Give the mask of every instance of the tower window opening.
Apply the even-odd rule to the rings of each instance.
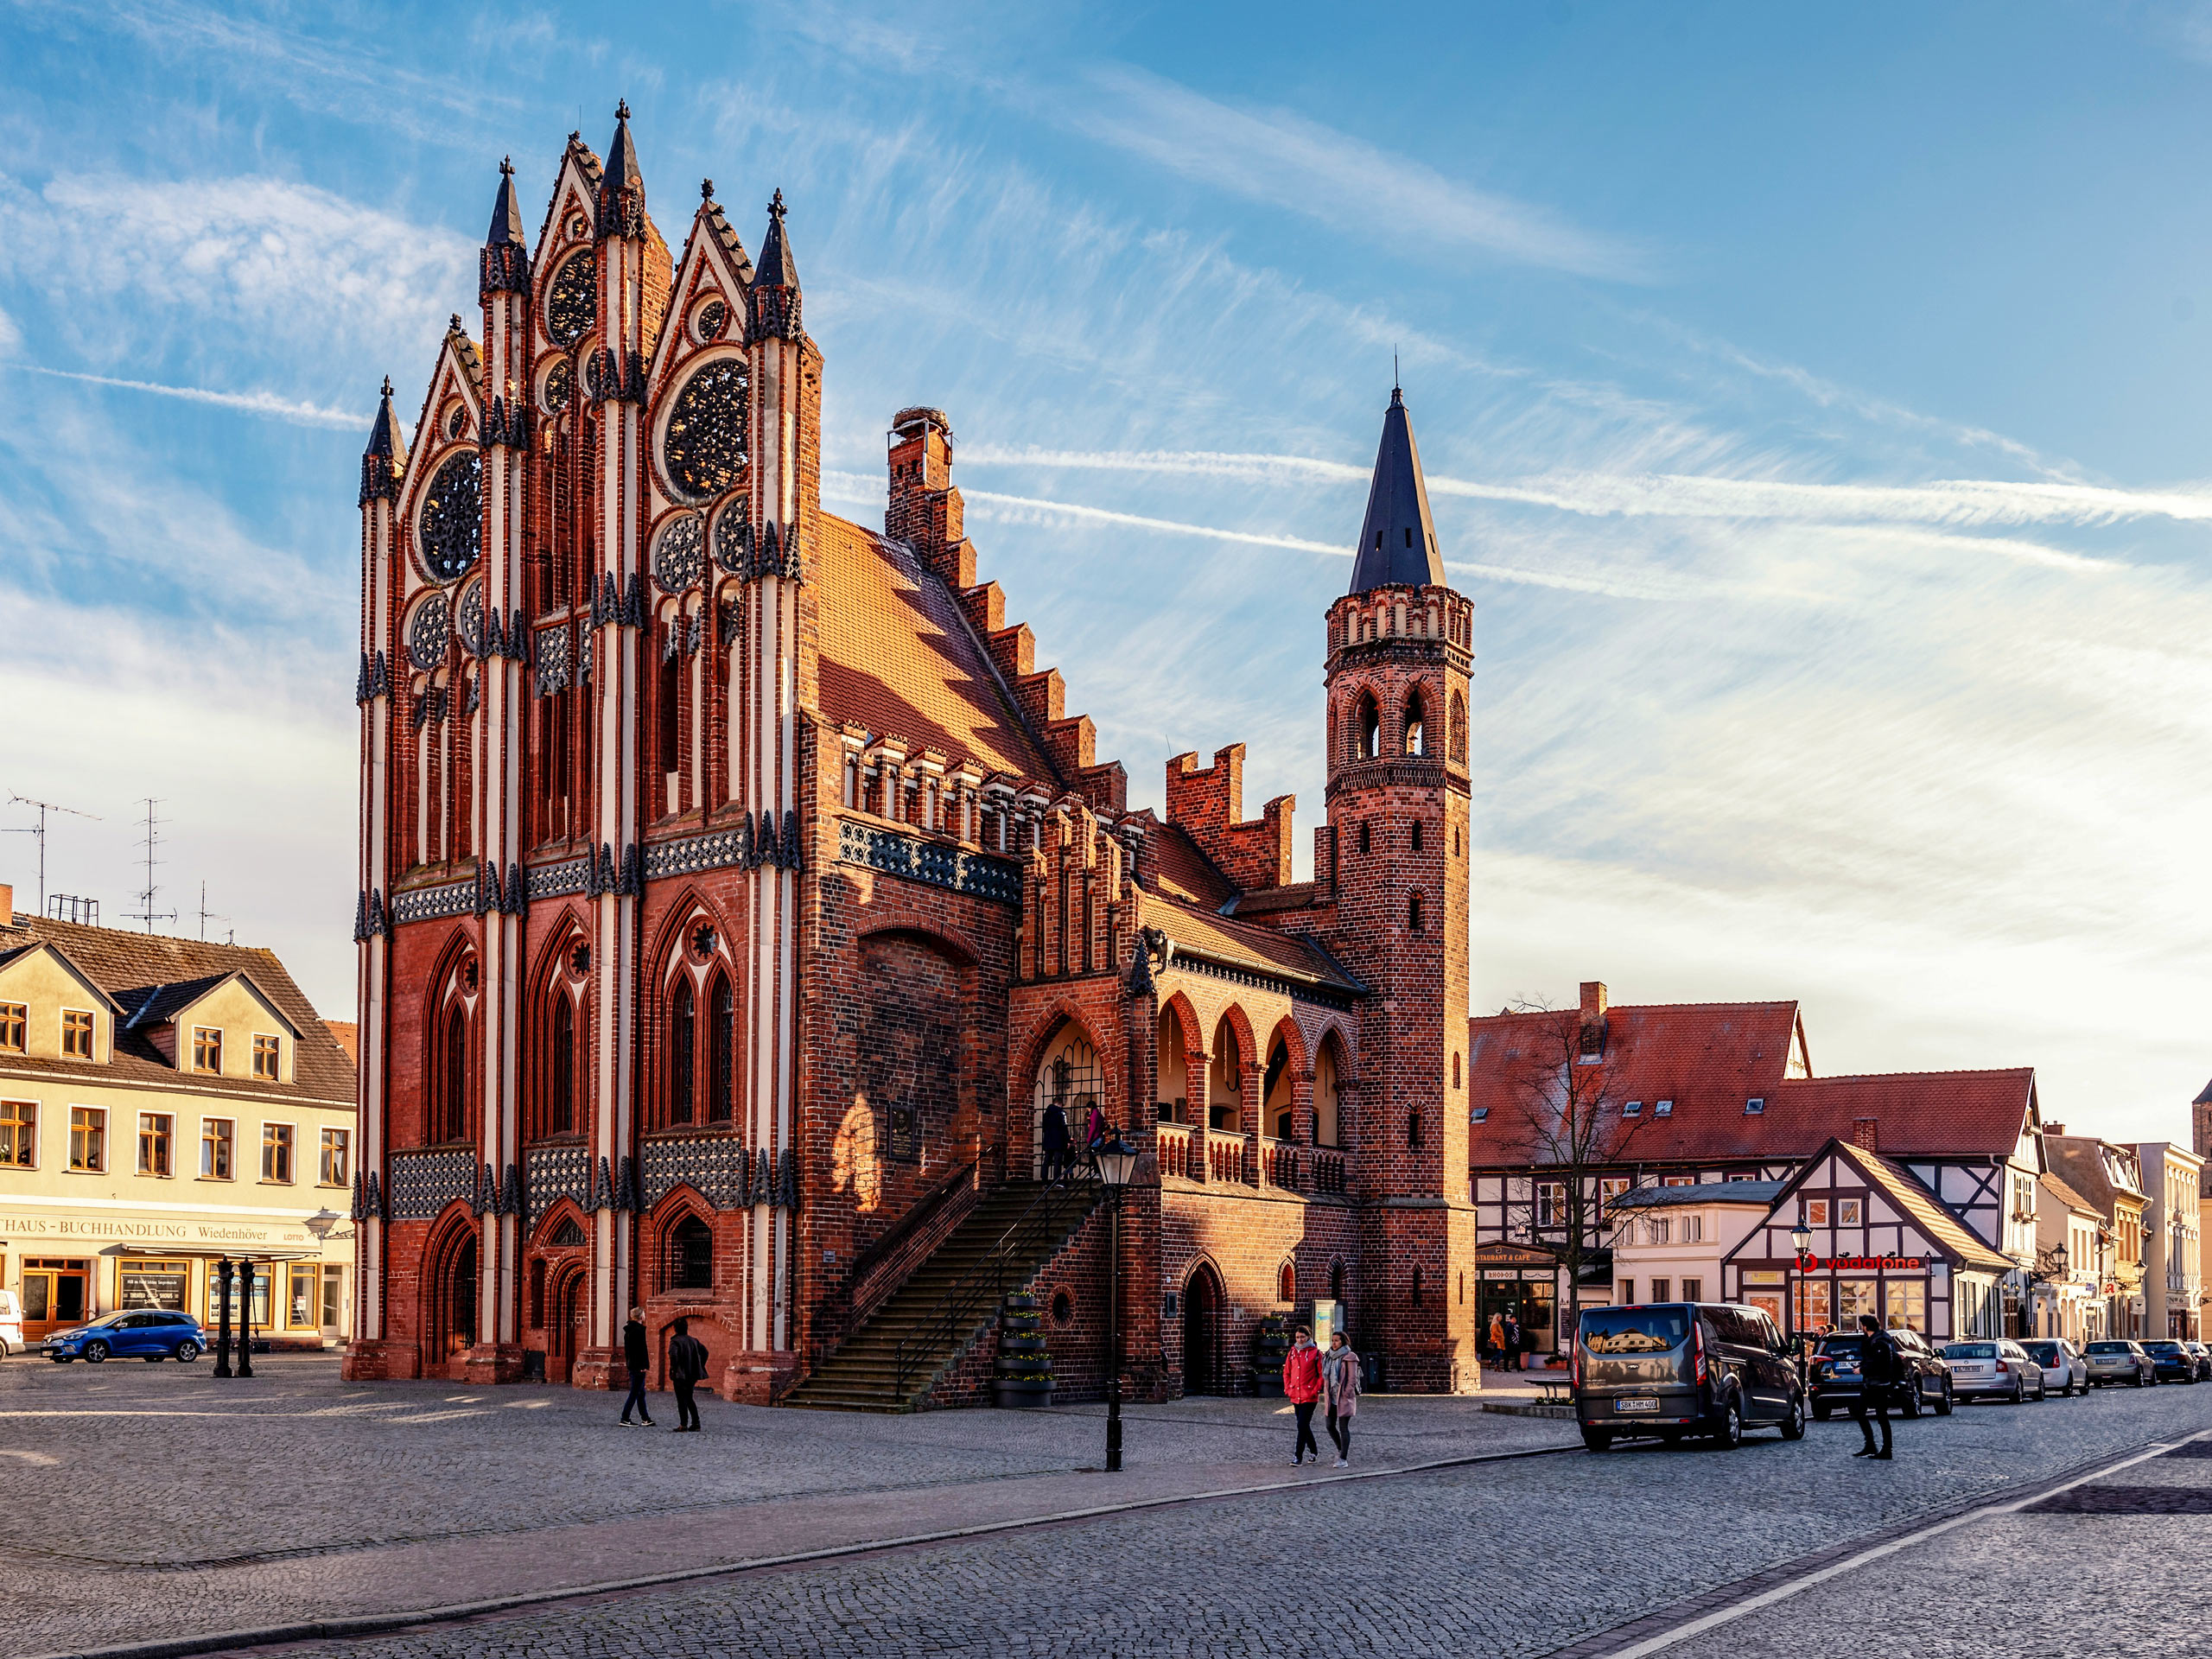
[[[1359,707],[1357,729],[1357,759],[1376,759],[1380,757],[1380,722],[1379,709],[1371,696],[1363,696]]]
[[[1423,849],[1423,823],[1416,818],[1410,826],[1410,842],[1411,850],[1417,853]]]
[[[1359,851],[1363,855],[1370,855],[1371,851],[1371,823],[1368,821],[1363,821],[1359,827]]]
[[[1411,527],[1407,527],[1404,531],[1404,545],[1409,549],[1413,546],[1413,532]]]
[[[1409,894],[1408,911],[1408,931],[1418,932],[1424,930],[1422,895],[1418,890]]]

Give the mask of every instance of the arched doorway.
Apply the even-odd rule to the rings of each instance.
[[[1190,1276],[1184,1293],[1183,1392],[1185,1396],[1218,1393],[1223,1382],[1219,1345],[1221,1287],[1211,1268],[1202,1263]]]
[[[429,1352],[425,1356],[426,1366],[438,1375],[458,1378],[464,1356],[476,1340],[478,1294],[477,1240],[474,1228],[463,1228],[450,1240],[442,1256],[442,1269],[432,1281],[435,1299],[433,1318],[429,1321]]]
[[[570,1381],[574,1362],[582,1344],[583,1327],[588,1313],[588,1302],[584,1294],[586,1277],[582,1263],[572,1262],[558,1271],[549,1301],[545,1335],[547,1346],[546,1377],[549,1383],[565,1383]]]
[[[1096,1052],[1083,1027],[1065,1020],[1057,1027],[1040,1060],[1033,1092],[1032,1122],[1033,1179],[1045,1176],[1044,1133],[1048,1109],[1057,1104],[1067,1126],[1070,1160],[1084,1157],[1090,1114],[1103,1102],[1103,1075]]]

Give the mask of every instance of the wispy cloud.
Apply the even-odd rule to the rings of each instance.
[[[1478,251],[1512,261],[1618,280],[1645,280],[1652,262],[1624,240],[1583,230],[1554,210],[1453,181],[1427,165],[1284,110],[1238,110],[1132,66],[1109,65],[1093,69],[1081,92],[1038,88],[1033,95],[1040,112],[1090,137],[1214,188],[1309,217],[1369,242],[1379,238],[1408,252],[1436,256]]]
[[[230,393],[194,387],[179,386],[20,364],[0,365],[17,372],[171,397],[308,426],[362,430],[371,423],[365,415],[284,398],[270,392]]]

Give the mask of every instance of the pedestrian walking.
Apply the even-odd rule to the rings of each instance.
[[[1337,1450],[1336,1467],[1348,1467],[1351,1421],[1357,1410],[1359,1390],[1359,1360],[1341,1331],[1332,1332],[1331,1346],[1322,1361],[1326,1427]]]
[[[701,1426],[694,1395],[695,1388],[706,1374],[709,1358],[704,1344],[689,1335],[687,1318],[680,1317],[673,1321],[674,1336],[669,1350],[669,1372],[677,1406],[679,1422],[674,1432],[700,1432]]]
[[[1294,1344],[1285,1358],[1282,1375],[1284,1394],[1293,1405],[1298,1427],[1293,1464],[1300,1465],[1309,1449],[1317,1465],[1319,1459],[1319,1446],[1312,1429],[1313,1414],[1323,1391],[1323,1369],[1320,1352],[1313,1341],[1310,1328],[1303,1325],[1296,1328]]]
[[[1522,1332],[1518,1319],[1509,1313],[1504,1316],[1503,1325],[1503,1344],[1501,1352],[1501,1362],[1503,1368],[1516,1370],[1520,1369]]]
[[[1057,1098],[1048,1103],[1045,1114],[1042,1130],[1045,1179],[1048,1182],[1058,1180],[1065,1175],[1069,1140],[1069,1126],[1065,1112]]]
[[[1497,1370],[1503,1370],[1505,1363],[1506,1342],[1504,1319],[1503,1313],[1493,1313],[1489,1325],[1488,1344],[1491,1369]]]
[[[632,1411],[636,1410],[643,1427],[654,1427],[645,1397],[650,1358],[646,1328],[644,1323],[642,1307],[632,1307],[623,1333],[624,1357],[629,1380],[629,1391],[620,1421],[625,1427],[632,1424]]]
[[[1872,1314],[1861,1314],[1859,1319],[1863,1341],[1860,1361],[1861,1390],[1849,1409],[1865,1437],[1863,1448],[1851,1455],[1889,1461],[1892,1458],[1891,1427],[1887,1415],[1889,1391],[1897,1381],[1898,1367],[1896,1348]],[[1878,1452],[1868,1415],[1870,1409],[1881,1429]]]

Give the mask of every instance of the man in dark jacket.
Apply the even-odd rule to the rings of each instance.
[[[1864,1446],[1852,1455],[1888,1460],[1892,1457],[1891,1427],[1887,1414],[1890,1392],[1898,1377],[1898,1362],[1895,1348],[1874,1315],[1863,1313],[1859,1319],[1862,1350],[1860,1361],[1861,1389],[1850,1410],[1862,1432]],[[1879,1451],[1868,1417],[1870,1408],[1881,1430]]]
[[[643,1322],[642,1308],[632,1307],[623,1332],[624,1357],[629,1380],[629,1392],[622,1412],[621,1424],[632,1425],[632,1410],[636,1409],[643,1427],[654,1427],[645,1398],[650,1358],[646,1329]]]
[[[1044,1177],[1049,1182],[1061,1179],[1066,1173],[1070,1129],[1065,1112],[1058,1100],[1054,1099],[1046,1106],[1042,1126]]]
[[[688,1319],[678,1317],[673,1323],[674,1335],[669,1351],[669,1372],[678,1409],[679,1424],[674,1432],[699,1432],[701,1426],[693,1395],[696,1385],[707,1373],[708,1356],[705,1345],[688,1334]]]

